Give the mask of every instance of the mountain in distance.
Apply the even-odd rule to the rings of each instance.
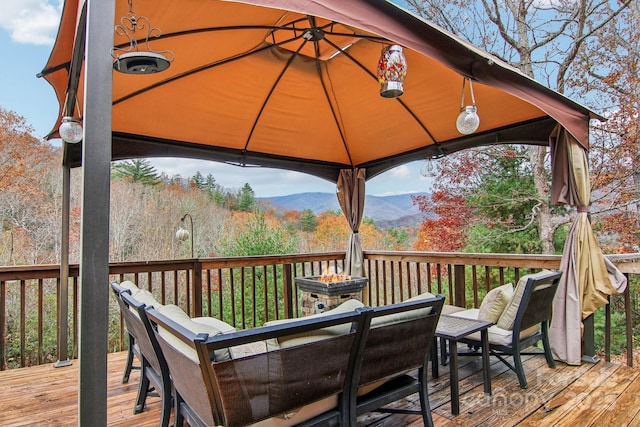
[[[367,195],[365,199],[365,207],[364,216],[372,218],[378,226],[383,228],[413,226],[419,224],[425,218],[425,214],[419,211],[418,207],[413,205],[411,196],[423,195],[430,196],[430,194],[425,192],[403,194],[386,196],[379,196]],[[259,203],[270,205],[277,210],[294,210],[301,211],[308,208],[317,215],[330,210],[341,210],[335,193],[309,192],[274,197],[256,198]]]

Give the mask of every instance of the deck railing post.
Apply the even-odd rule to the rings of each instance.
[[[0,283],[0,371],[7,369],[6,356],[6,301],[6,284],[3,279]]]
[[[628,274],[625,274],[627,281],[627,286],[623,294],[624,299],[625,313],[626,338],[627,364],[629,367],[633,367],[634,363],[633,344],[633,326],[632,324],[633,320],[632,316],[629,280],[630,279]]]
[[[293,287],[292,268],[292,264],[288,263],[283,265],[283,269],[284,301],[285,306],[284,307],[286,318],[294,318],[293,303]]]
[[[202,298],[203,294],[202,287],[202,263],[197,259],[193,261],[192,286],[192,300],[194,317],[199,317],[203,315],[203,307]]]
[[[453,305],[461,307],[466,307],[466,300],[465,277],[465,265],[454,265],[454,286]]]

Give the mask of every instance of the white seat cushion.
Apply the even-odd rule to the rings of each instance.
[[[213,317],[195,317],[191,319],[193,322],[217,328],[219,330],[223,333],[228,333],[235,332],[236,328],[225,322]]]
[[[153,307],[157,309],[163,306],[161,303],[159,303],[151,292],[145,289],[138,289],[137,291],[133,291],[131,296],[139,302],[144,304],[149,307]]]
[[[411,320],[425,316],[431,313],[431,306],[426,308],[417,310],[412,310],[373,318],[371,322],[371,328],[373,328]],[[405,302],[424,300],[434,298],[436,296],[426,291],[425,293],[415,296],[406,300]]]
[[[276,339],[267,339],[267,350],[271,351],[283,348],[296,346],[349,333],[352,328],[348,323],[331,327],[310,331],[309,333],[287,336]],[[364,306],[363,303],[355,299],[351,299],[330,310],[301,318],[285,319],[270,321],[265,323],[264,326],[278,325],[297,322],[315,318],[320,318],[335,314],[348,313]]]
[[[491,344],[502,345],[511,345],[512,341],[513,331],[501,328],[496,325],[494,325],[488,328],[488,339]],[[478,320],[479,309],[470,309],[458,312],[451,315],[458,317]],[[535,334],[538,330],[538,326],[536,325],[521,332],[520,337],[521,339]],[[481,341],[481,332],[476,332],[469,335],[468,338],[479,341]]]
[[[126,289],[130,290],[132,294],[140,289],[137,285],[130,281],[124,281],[118,284],[118,285],[124,289]]]
[[[205,333],[212,337],[223,333],[217,327],[194,321],[178,306],[172,304],[157,308],[157,311],[181,326],[195,334]],[[191,346],[187,344],[170,332],[163,328],[159,327],[158,332],[163,338],[175,348],[193,360],[198,362],[198,357],[196,351]],[[231,360],[231,355],[229,349],[220,349],[215,351],[215,361]]]

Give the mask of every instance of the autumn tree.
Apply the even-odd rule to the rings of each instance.
[[[421,211],[434,214],[422,222],[417,233],[417,237],[414,243],[414,249],[424,251],[434,251],[445,252],[458,251],[466,245],[466,228],[469,222],[470,213],[465,203],[464,197],[451,191],[443,189],[435,189],[430,197],[424,195],[414,196],[414,203],[419,207]]]
[[[630,1],[617,3],[588,0],[578,2],[559,0],[548,2],[533,2],[525,0],[515,0],[507,2],[493,2],[486,0],[458,0],[453,2],[438,0],[407,0],[409,6],[428,19],[512,64],[529,76],[538,80],[561,93],[572,95],[584,94],[577,87],[585,87],[590,83],[584,79],[571,79],[571,75],[585,75],[578,58],[606,51],[606,46],[594,43],[615,21],[618,16],[625,13]],[[568,219],[552,215],[549,204],[543,203],[535,213],[530,226],[536,226],[543,253],[552,253],[555,231]],[[535,189],[539,200],[549,199],[548,159],[545,147],[529,146],[527,150]]]
[[[605,27],[593,43],[604,48],[592,49],[590,54],[584,53],[580,56],[580,64],[590,78],[590,87],[597,90],[600,95],[597,99],[608,121],[597,124],[591,146],[590,159],[592,185],[599,190],[592,193],[592,199],[597,208],[598,215],[593,216],[594,226],[601,236],[608,236],[603,245],[610,251],[637,252],[640,245],[640,48],[640,3],[634,0],[624,12],[619,15],[613,24]],[[588,89],[581,85],[577,75],[569,80],[574,87],[582,87],[585,93]]]
[[[340,212],[329,210],[318,215],[318,225],[314,234],[314,241],[318,251],[330,251],[345,250],[348,238],[351,231],[344,216]]]
[[[2,226],[2,232],[0,240],[0,259],[3,264],[32,264],[56,262],[59,245],[59,220],[61,193],[60,150],[33,136],[33,130],[22,117],[13,112],[0,107],[0,218]]]
[[[288,234],[285,229],[272,218],[269,218],[263,213],[257,210],[250,214],[244,213],[235,214],[240,219],[240,223],[236,222],[240,227],[232,234],[228,234],[222,242],[222,253],[226,256],[251,256],[277,254],[285,254],[295,252],[296,244],[295,236]]]

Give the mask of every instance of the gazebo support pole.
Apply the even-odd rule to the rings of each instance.
[[[58,359],[54,366],[57,367],[62,367],[71,365],[68,355],[68,310],[69,244],[70,201],[70,168],[67,162],[63,161],[62,178],[62,224],[60,253],[60,276],[58,298],[58,337],[57,341],[58,353]]]
[[[80,426],[102,427],[107,423],[107,346],[109,286],[109,233],[110,175],[112,128],[112,59],[110,54],[114,39],[115,0],[87,0],[87,13],[85,61],[84,131],[82,161],[83,170],[80,279],[79,387],[79,411],[78,422]]]
[[[595,346],[594,316],[595,315],[591,314],[583,320],[584,329],[583,336],[582,356],[581,359],[583,362],[590,363],[598,363],[600,360],[596,353]]]

